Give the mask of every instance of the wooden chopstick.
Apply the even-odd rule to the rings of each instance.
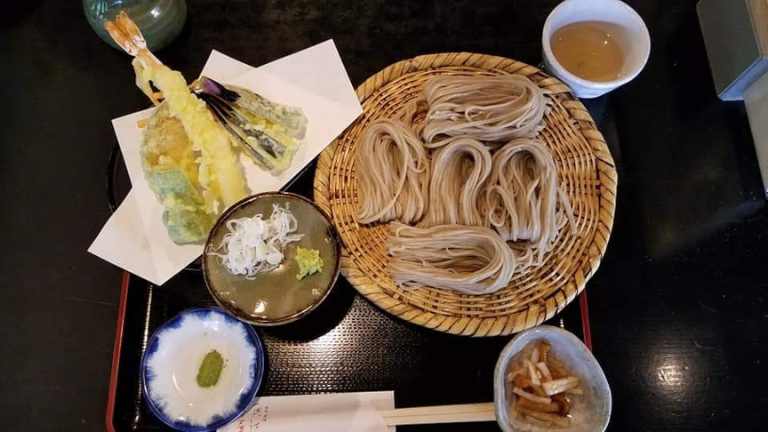
[[[452,423],[465,422],[478,422],[495,421],[495,412],[494,403],[483,403],[465,404],[419,407],[407,408],[403,408],[387,411],[381,411],[384,422],[388,426],[427,424]]]

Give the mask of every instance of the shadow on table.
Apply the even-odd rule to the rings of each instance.
[[[306,342],[317,338],[327,333],[336,327],[347,314],[350,309],[355,296],[355,290],[340,277],[330,294],[318,308],[296,322],[276,327],[263,327],[263,334],[280,339],[298,342]]]

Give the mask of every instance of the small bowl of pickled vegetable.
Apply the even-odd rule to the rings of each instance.
[[[252,406],[262,381],[264,370],[264,351],[260,340],[253,328],[237,320],[218,308],[199,308],[183,311],[156,330],[149,340],[141,365],[144,394],[151,412],[166,425],[177,430],[193,432],[214,431],[235,420]]]
[[[520,333],[508,343],[502,352],[496,365],[494,383],[496,420],[504,432],[544,432],[554,430],[568,432],[600,432],[605,430],[609,422],[612,406],[611,392],[606,378],[599,364],[588,348],[573,334],[557,327],[542,325]]]
[[[287,324],[307,315],[327,298],[338,277],[341,250],[339,239],[330,219],[322,209],[305,197],[290,193],[275,192],[254,195],[234,204],[221,215],[209,234],[202,258],[202,270],[208,290],[218,304],[239,319],[255,325],[268,326]]]

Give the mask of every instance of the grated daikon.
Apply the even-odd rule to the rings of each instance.
[[[259,273],[273,270],[279,266],[284,257],[283,250],[285,246],[302,238],[303,234],[295,234],[298,227],[298,222],[288,208],[274,203],[271,217],[265,221],[262,214],[257,214],[253,217],[233,219],[225,223],[229,233],[224,235],[222,242],[216,250],[223,250],[223,253],[212,252],[208,254],[218,256],[223,264],[233,275],[243,275],[250,280]]]

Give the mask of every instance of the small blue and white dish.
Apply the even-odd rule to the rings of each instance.
[[[164,423],[174,429],[187,432],[214,431],[238,418],[253,405],[264,375],[264,351],[260,339],[251,326],[239,321],[218,308],[196,308],[182,312],[156,330],[150,339],[141,364],[144,395],[153,414]],[[212,351],[217,351],[223,359],[223,368],[215,385],[203,388],[198,384],[197,376],[204,358]]]

